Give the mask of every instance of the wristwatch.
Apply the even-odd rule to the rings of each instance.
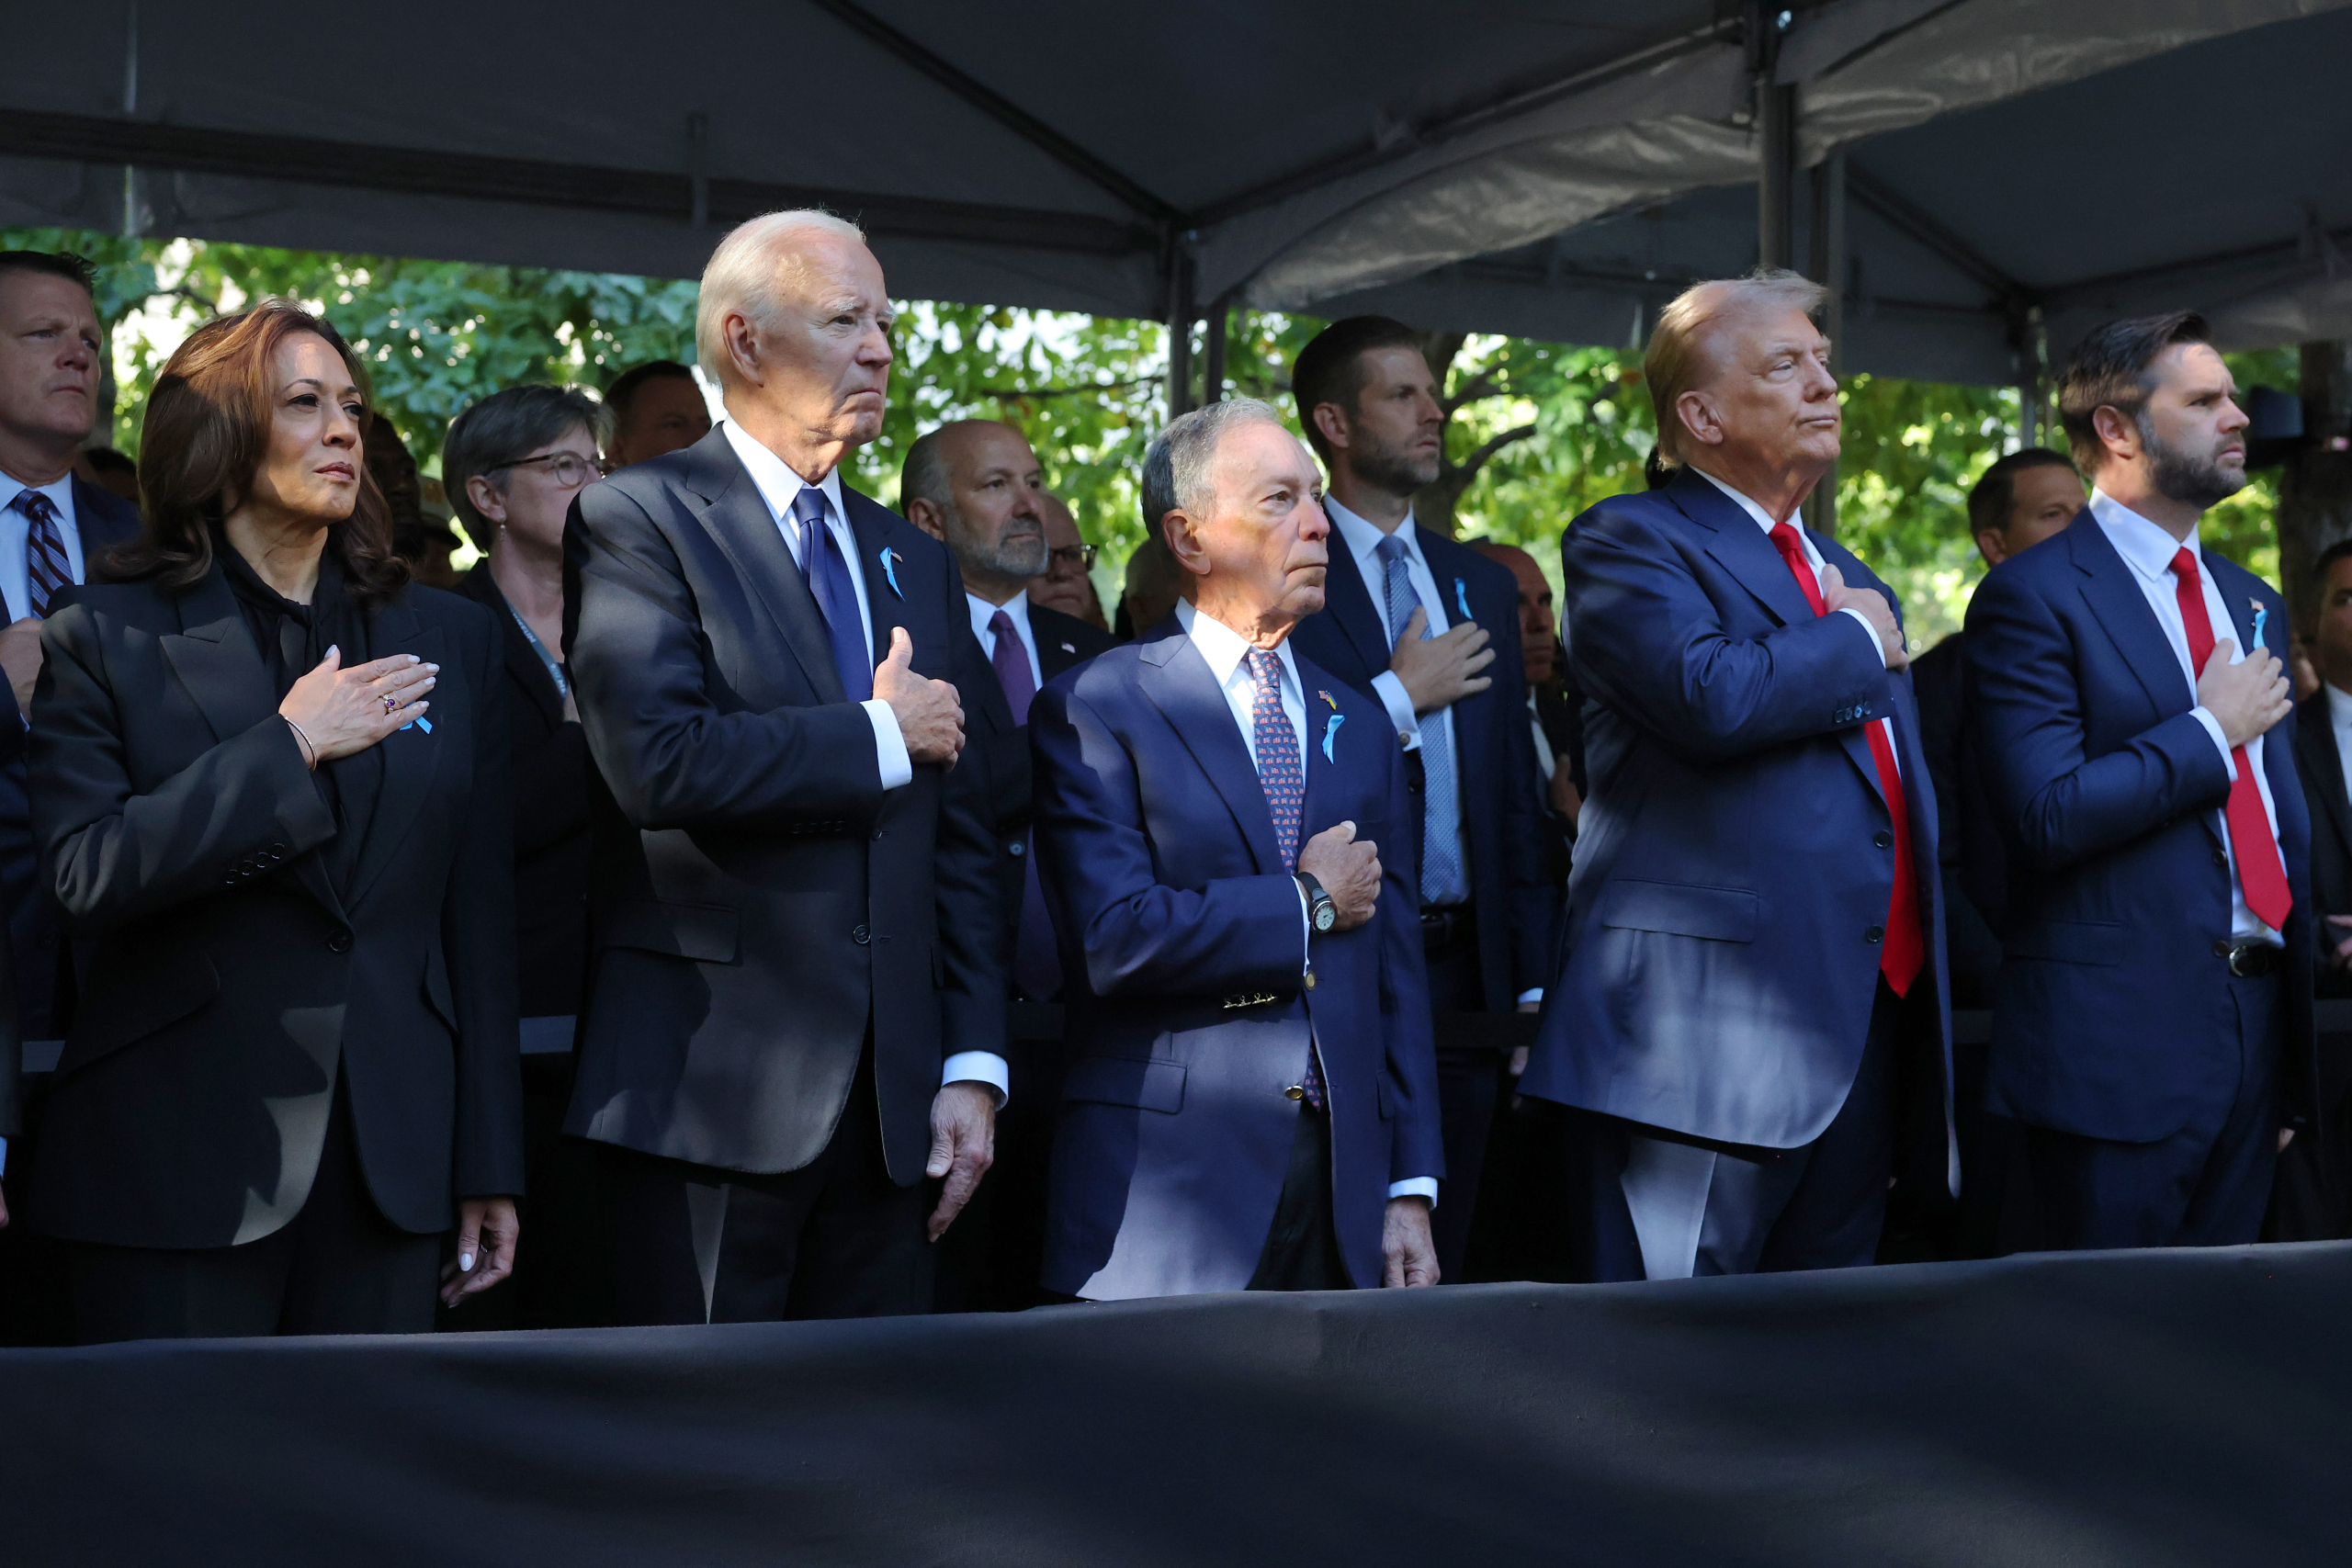
[[[1336,904],[1316,877],[1301,872],[1295,874],[1295,879],[1306,899],[1309,920],[1312,930],[1318,934],[1328,933],[1335,928],[1337,918]]]

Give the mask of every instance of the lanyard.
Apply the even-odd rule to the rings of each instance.
[[[543,665],[558,694],[560,701],[569,696],[568,682],[558,661],[517,610],[510,604],[510,612],[529,646]]]

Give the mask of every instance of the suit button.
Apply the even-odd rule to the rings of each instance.
[[[1874,833],[1872,841],[1876,847],[1883,849],[1890,848],[1893,844],[1894,839],[1892,832],[1885,829],[1881,829]]]
[[[1313,970],[1308,970],[1304,976],[1304,986],[1306,990],[1311,991],[1317,987],[1317,977]]]
[[[1865,942],[1875,944],[1883,941],[1884,931],[1882,926],[1873,925],[1866,929],[1864,934]]]
[[[873,840],[879,841],[885,837],[885,831],[882,828],[877,826],[873,832]]]
[[[1009,852],[1016,857],[1025,856],[1026,845],[1023,840],[1015,840],[1009,846]]]
[[[2212,852],[2212,863],[2216,868],[2227,870],[2228,863],[2226,853],[2218,848]]]
[[[1302,1100],[1305,1094],[1303,1086],[1294,1085],[1286,1088],[1283,1090],[1283,1094],[1285,1099],[1295,1101]]]
[[[347,931],[336,931],[329,935],[326,941],[326,945],[331,952],[339,954],[349,953],[353,945],[353,935]]]
[[[852,934],[854,942],[860,945],[867,945],[870,941],[869,928],[864,924],[859,924],[854,928]]]
[[[2230,945],[2228,942],[2222,940],[2216,940],[2211,946],[2211,952],[2215,956],[2226,958],[2230,951]]]

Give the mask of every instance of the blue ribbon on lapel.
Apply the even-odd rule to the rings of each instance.
[[[1456,597],[1456,603],[1462,620],[1466,623],[1476,619],[1467,602],[1464,580],[1456,576],[1453,581]]]
[[[880,560],[888,583],[894,594],[903,600],[903,593],[896,578],[895,571],[896,551],[886,546],[880,553]]]
[[[2267,607],[2258,599],[2254,602],[2255,615],[2252,627],[2252,640],[2256,648],[2265,647],[2265,629],[2267,622]]]
[[[1321,748],[1328,763],[1335,761],[1334,750],[1335,737],[1344,721],[1345,715],[1334,713],[1328,717],[1326,728],[1322,738]]]
[[[400,728],[403,731],[413,728],[420,729],[426,735],[431,735],[433,726],[429,719],[418,718],[402,725]]]

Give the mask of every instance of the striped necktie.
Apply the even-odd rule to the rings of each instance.
[[[26,556],[28,615],[35,618],[47,618],[53,595],[74,581],[56,507],[48,496],[38,490],[21,490],[11,504],[28,518]]]

